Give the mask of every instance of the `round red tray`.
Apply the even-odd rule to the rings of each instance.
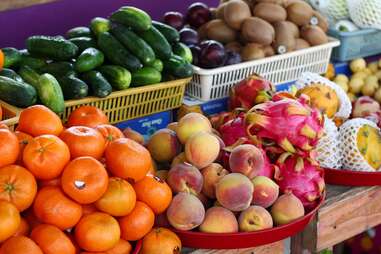
[[[381,172],[367,172],[357,171],[345,170],[343,169],[341,170],[324,168],[324,174],[325,182],[328,184],[338,185],[353,186],[374,186],[381,185]]]
[[[140,251],[142,247],[142,241],[141,240],[137,242],[136,243],[135,247],[132,253],[133,254],[139,254]]]
[[[228,233],[205,233],[194,231],[182,231],[173,229],[176,234],[180,237],[183,246],[191,248],[210,249],[229,249],[248,248],[260,246],[279,241],[294,235],[303,230],[309,223],[312,219],[314,215],[323,203],[325,198],[323,197],[318,206],[303,217],[287,225],[279,226],[269,229],[252,232]]]

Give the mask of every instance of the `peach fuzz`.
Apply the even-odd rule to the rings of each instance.
[[[188,139],[185,145],[185,156],[187,161],[196,167],[200,169],[205,167],[209,165],[215,161],[219,155],[220,151],[220,145],[218,139],[213,135],[209,133],[205,132],[199,132]]]
[[[238,220],[239,224],[240,231],[247,232],[255,231],[272,228],[273,226],[273,220],[270,213],[264,208],[259,206],[250,206],[249,208],[243,211],[240,215]]]
[[[176,130],[177,135],[179,139],[182,144],[185,144],[188,139],[189,138],[193,135],[199,132],[205,131],[206,132],[211,132],[212,129],[211,124],[207,117],[201,114],[197,113],[190,113],[181,118],[177,125]]]
[[[263,176],[258,176],[254,178],[253,177],[252,181],[254,188],[252,204],[260,206],[266,208],[270,207],[277,199],[279,195],[279,187],[274,181],[267,177]]]
[[[185,163],[181,163],[176,165],[169,170],[168,175],[167,182],[175,194],[176,193],[181,192],[185,192],[195,194],[200,193],[202,189],[203,183],[203,177],[199,170],[191,164]]]
[[[279,197],[273,205],[271,209],[271,214],[276,225],[282,225],[287,224],[295,220],[304,216],[305,211],[302,203],[296,196],[291,193],[286,193]]]
[[[201,232],[212,233],[233,233],[238,232],[238,223],[236,218],[234,214],[229,210],[225,208],[221,207],[211,207],[213,208],[209,208],[206,212],[204,222],[200,225],[199,229]]]
[[[209,198],[214,199],[216,198],[215,192],[216,186],[219,180],[229,173],[229,171],[223,168],[220,164],[216,163],[213,163],[208,166],[202,169],[201,172],[203,176],[204,180],[203,188],[202,189],[202,193]]]
[[[147,143],[147,147],[155,161],[163,163],[166,162],[171,162],[174,158],[176,156],[181,152],[181,145],[174,131],[169,129],[161,129],[154,133],[150,138]]]

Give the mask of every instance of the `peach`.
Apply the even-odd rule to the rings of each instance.
[[[165,181],[167,180],[169,171],[167,170],[159,170],[155,172],[155,176],[156,176]]]
[[[170,129],[176,132],[177,128],[178,122],[173,122],[167,125],[167,129]]]
[[[171,162],[174,158],[176,156],[181,152],[181,145],[174,131],[169,129],[161,129],[153,134],[148,141],[147,147],[151,154],[154,159],[158,162],[164,163],[165,162]]]
[[[217,182],[223,177],[228,174],[230,173],[219,164],[217,163],[213,163],[208,166],[202,169],[201,172],[203,176],[204,180],[202,191],[203,194],[212,199],[216,199],[215,191]]]
[[[286,193],[281,196],[276,200],[271,209],[271,213],[275,224],[278,225],[282,225],[287,224],[295,220],[304,216],[305,211],[302,203],[296,196],[291,193]]]
[[[133,140],[138,143],[142,145],[144,145],[145,141],[143,136],[138,132],[128,127],[122,131],[125,137]]]
[[[190,113],[181,118],[177,125],[176,132],[179,139],[182,144],[185,144],[188,138],[189,138],[193,135],[199,132],[205,131],[206,132],[211,132],[212,127],[207,117],[199,113]]]
[[[270,207],[277,199],[279,195],[279,187],[274,181],[267,177],[263,176],[258,176],[254,178],[253,177],[252,181],[254,188],[252,204],[260,206],[266,208]]]
[[[205,215],[205,210],[203,205],[199,199],[195,196],[191,194],[182,192],[179,193],[173,198],[171,203],[167,210],[167,216],[168,220],[172,227],[179,230],[191,230],[199,226],[203,222]]]
[[[246,209],[250,206],[252,200],[254,187],[249,178],[242,174],[238,173],[232,173],[225,176],[217,183],[216,188],[216,197],[219,203],[224,207],[232,211],[242,211]]]
[[[206,212],[204,222],[200,225],[199,229],[201,232],[212,233],[233,233],[238,232],[238,223],[236,218],[234,214],[229,210],[225,208],[221,207],[211,207],[213,208],[209,208]]]
[[[250,207],[243,211],[240,215],[238,220],[239,224],[239,227],[240,231],[245,232],[257,231],[259,230],[268,229],[273,227],[273,220],[270,213],[264,208],[259,206],[250,206]]]
[[[181,192],[185,192],[195,194],[200,193],[202,189],[203,183],[203,178],[201,172],[197,168],[190,164],[186,163],[180,163],[173,167],[169,170],[168,175],[167,182],[175,194],[176,193]]]
[[[173,160],[171,164],[171,167],[173,167],[178,164],[182,163],[187,162],[186,160],[185,153],[183,152],[179,154],[173,159]]]
[[[232,151],[229,160],[229,165],[232,172],[237,173],[241,173],[245,175],[251,179],[256,176],[257,176],[260,171],[264,165],[264,158],[262,153],[260,149],[253,145],[249,144],[246,144],[235,147]]]
[[[185,145],[185,152],[186,160],[192,164],[196,167],[200,169],[205,167],[209,165],[215,161],[219,155],[220,151],[220,145],[218,139],[213,135],[209,133],[205,132],[199,132],[188,139]]]

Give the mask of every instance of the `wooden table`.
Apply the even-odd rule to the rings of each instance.
[[[325,203],[318,212],[316,217],[304,231],[292,239],[291,250],[292,254],[316,253],[325,249],[330,248],[368,229],[381,224],[381,187],[358,187],[354,188],[339,186],[327,186],[327,198]]]

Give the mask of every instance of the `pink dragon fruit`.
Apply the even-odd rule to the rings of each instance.
[[[247,113],[246,118],[247,130],[250,136],[256,136],[262,139],[268,139],[274,141],[283,149],[287,152],[294,153],[300,151],[311,151],[317,144],[319,139],[323,134],[323,118],[319,110],[308,107],[308,97],[302,96],[296,100],[286,98],[276,101],[269,101],[255,106]]]
[[[230,91],[229,106],[231,110],[238,108],[243,108],[248,110],[255,105],[261,103],[265,102],[270,100],[275,90],[273,84],[257,75],[252,75],[233,86]]]
[[[244,114],[242,114],[237,117],[227,122],[221,126],[220,125],[219,132],[220,133],[222,139],[226,146],[230,146],[236,143],[239,139],[243,137],[247,137],[246,127],[245,118]]]
[[[373,112],[365,116],[364,118],[373,122],[377,124],[377,126],[381,128],[381,111],[376,111],[378,112]]]
[[[321,198],[325,188],[325,184],[323,175],[323,171],[319,166],[317,162],[310,158],[304,158],[288,153],[284,153],[279,158],[275,167],[275,175],[274,177],[282,192],[291,192],[301,200],[306,209],[313,209]]]
[[[352,112],[352,117],[354,118],[358,118],[365,117],[371,114],[381,110],[380,105],[377,101],[372,98],[368,96],[363,96],[359,98],[358,98],[354,104]]]

